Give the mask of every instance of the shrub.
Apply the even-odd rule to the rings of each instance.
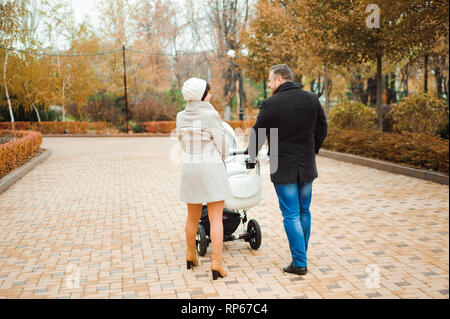
[[[4,130],[0,132],[0,136],[14,136],[13,140],[3,144],[0,144],[0,178],[22,165],[34,156],[39,150],[42,140],[42,134],[38,132],[26,131],[16,131]]]
[[[447,118],[447,122],[445,126],[440,128],[437,133],[440,137],[448,140],[449,138],[449,121]]]
[[[16,130],[27,130],[31,128],[31,126],[30,122],[22,122],[18,121],[20,122],[14,122],[14,126]],[[0,122],[0,130],[11,130],[12,128],[12,123],[10,122]]]
[[[86,122],[77,122],[73,121],[75,122],[64,122],[65,124],[65,128],[67,133],[72,134],[86,134],[88,129],[88,125],[90,125]]]
[[[99,92],[95,94],[90,96],[86,105],[84,105],[82,109],[83,119],[88,119],[93,122],[106,121],[113,123],[114,126],[118,128],[125,123],[125,108],[124,101],[123,97],[119,96],[115,94],[111,94],[107,92]]]
[[[142,123],[152,121],[171,121],[175,119],[178,112],[178,107],[174,105],[168,105],[164,104],[161,100],[156,97],[149,96],[144,100],[137,103],[131,103],[130,105],[131,119],[138,123]]]
[[[54,122],[52,121],[48,122],[42,121],[44,122],[36,122],[32,124],[32,130],[35,131],[41,132],[43,134],[63,134],[65,130],[65,122]]]
[[[138,123],[130,121],[129,123],[131,130],[135,133],[140,133],[144,132],[144,130],[142,126]]]
[[[330,125],[337,128],[348,129],[369,129],[376,128],[377,119],[376,115],[376,111],[374,108],[368,107],[363,104],[350,101],[346,101],[339,104],[333,108],[330,112]]]
[[[104,134],[107,125],[106,122],[102,121],[97,121],[99,122],[90,122],[89,124],[89,128],[90,130],[94,130],[96,133],[97,134]]]
[[[169,134],[170,133],[174,130],[176,129],[176,121],[156,121],[152,122],[145,122],[143,123],[143,127],[144,131],[151,133],[165,133]]]
[[[445,101],[438,99],[431,94],[423,93],[411,95],[400,101],[393,111],[394,127],[394,131],[398,132],[405,131],[415,133],[425,133],[431,135],[436,135],[441,128],[445,127],[448,119],[448,107]]]
[[[145,132],[152,133],[170,133],[176,129],[176,121],[154,121],[150,122],[144,122],[142,126]],[[253,127],[257,120],[251,120],[249,121],[228,121],[227,123],[234,129],[240,128],[244,131],[249,128]]]
[[[245,130],[254,126],[256,122],[256,120],[252,120],[248,121],[227,121],[228,124],[234,129],[241,128],[239,129]]]
[[[181,90],[177,89],[173,84],[171,88],[172,89],[168,90],[167,90],[162,93],[162,102],[166,105],[174,105],[176,106],[178,110],[182,110],[185,106],[186,102],[183,97]]]
[[[403,132],[402,134],[392,133],[385,133],[374,130],[350,130],[330,128],[324,144],[324,148],[335,151],[353,154],[397,163],[417,168],[429,169],[447,173],[449,172],[449,146],[448,141],[436,136],[428,135],[421,133],[417,133]]]
[[[382,109],[383,123],[382,121],[383,127],[383,132],[393,132],[393,126],[394,122],[393,117],[393,106],[385,104],[382,105]]]
[[[86,122],[70,121],[72,122],[36,122],[32,124],[32,130],[40,132],[44,134],[62,134],[66,133],[73,134],[86,134],[88,130],[89,124],[90,123]]]

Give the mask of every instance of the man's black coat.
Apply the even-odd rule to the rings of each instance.
[[[302,90],[292,82],[286,82],[279,86],[272,96],[263,101],[255,124],[250,132],[248,147],[246,151],[250,155],[250,159],[254,159],[265,142],[265,136],[268,140],[271,176],[271,182],[278,184],[283,184],[313,181],[318,176],[315,157],[322,145],[327,134],[327,121],[317,95],[313,93]],[[278,141],[278,155],[275,144]],[[278,132],[278,138],[276,135],[275,128]]]

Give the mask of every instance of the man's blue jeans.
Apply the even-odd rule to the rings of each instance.
[[[310,235],[311,221],[310,206],[312,194],[312,181],[307,183],[277,184],[273,184],[279,200],[279,205],[284,219],[283,223],[288,239],[294,266],[301,267],[307,267],[307,258],[306,254]]]

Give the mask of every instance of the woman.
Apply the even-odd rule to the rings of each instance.
[[[228,156],[229,147],[225,139],[225,132],[219,114],[209,102],[211,96],[209,84],[204,80],[196,78],[191,78],[184,83],[182,90],[183,98],[188,102],[185,110],[178,113],[176,123],[178,139],[184,152],[181,180],[180,197],[183,202],[187,203],[188,215],[185,228],[187,245],[186,261],[188,269],[198,264],[196,249],[196,236],[198,224],[201,217],[202,205],[207,204],[210,227],[210,235],[212,246],[211,268],[213,280],[227,275],[223,268],[222,262],[223,228],[222,217],[225,200],[232,197],[231,189],[228,180],[224,161]]]

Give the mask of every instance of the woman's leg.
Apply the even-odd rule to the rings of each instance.
[[[225,277],[227,273],[223,270],[221,261],[222,261],[223,234],[223,222],[222,217],[223,215],[224,201],[219,201],[217,202],[207,203],[208,211],[208,215],[210,223],[210,234],[212,246],[211,268],[213,271],[213,279],[216,279],[218,277]]]
[[[194,265],[198,264],[196,253],[196,238],[198,223],[201,217],[202,208],[202,204],[187,204],[188,210],[188,214],[186,222],[185,228],[187,247],[187,253],[186,257],[187,263],[187,268],[189,269],[191,265],[189,261]]]

